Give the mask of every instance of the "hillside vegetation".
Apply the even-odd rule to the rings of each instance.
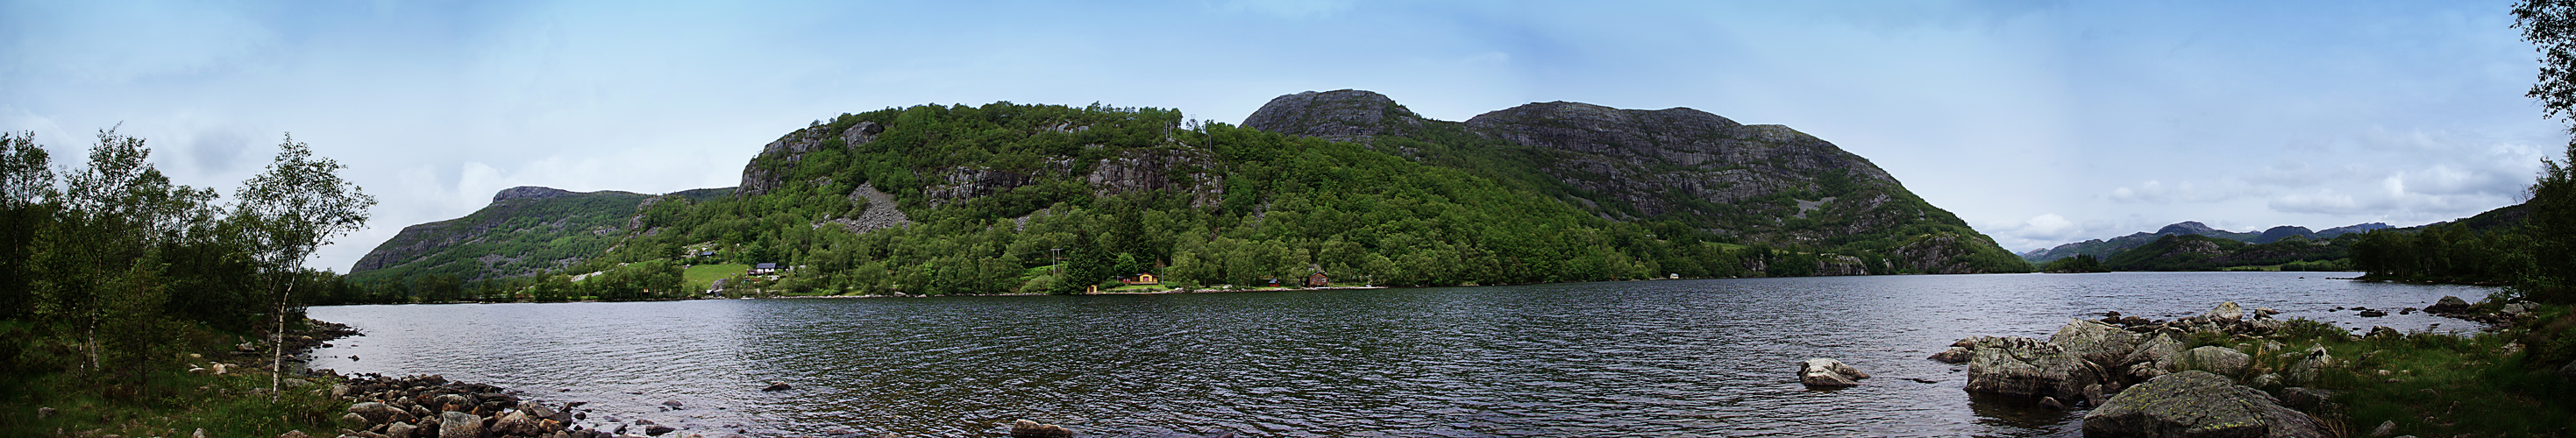
[[[963,294],[1071,292],[1148,272],[1171,284],[1201,287],[1296,284],[1320,273],[1332,284],[1416,286],[1699,277],[2027,271],[2031,269],[1949,214],[1922,202],[1877,169],[1809,137],[1756,129],[1739,140],[1787,139],[1835,159],[1839,168],[1756,180],[1777,190],[1721,203],[1684,197],[1678,211],[1619,199],[1625,192],[1599,190],[1557,178],[1552,164],[1580,154],[1504,141],[1451,122],[1415,120],[1409,136],[1303,136],[1183,119],[1175,109],[1003,104],[920,106],[837,116],[780,137],[745,166],[742,186],[654,196],[563,192],[529,200],[497,195],[495,205],[466,218],[416,226],[370,255],[355,278],[370,280],[386,301],[418,300],[442,290],[485,299],[497,294],[530,298],[536,285],[558,284],[560,299],[603,298],[617,288],[646,287],[613,295],[646,298],[684,296],[711,273],[687,265],[780,263],[786,272],[735,276],[728,286],[807,294]],[[595,281],[633,269],[687,270],[686,280],[606,286]],[[1759,166],[1732,165],[1718,174],[1742,173]]]

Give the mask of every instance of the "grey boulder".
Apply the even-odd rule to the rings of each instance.
[[[1834,359],[1825,358],[1809,359],[1800,363],[1800,383],[1812,388],[1837,388],[1857,386],[1857,380],[1871,377],[1864,372]]]
[[[2204,346],[2185,351],[2176,357],[2174,371],[2199,370],[2233,378],[2242,374],[2251,363],[2251,357],[2234,349],[2215,346]]]
[[[2138,335],[2118,327],[2091,320],[2072,319],[2051,335],[2048,342],[2058,345],[2070,353],[2092,362],[2098,366],[2116,366],[2134,351],[2139,341]]]
[[[438,438],[480,438],[483,431],[483,419],[478,416],[461,412],[449,411],[441,414],[438,421]]]
[[[1971,392],[2035,396],[2080,397],[2085,386],[2098,383],[2103,373],[2101,368],[2055,344],[2022,337],[2002,337],[1981,339],[1969,364],[1969,375],[1965,390]]]
[[[2084,436],[2094,438],[2119,437],[2329,437],[2323,424],[2308,414],[2282,406],[2271,396],[2260,391],[2238,385],[2224,377],[2201,371],[2193,370],[2166,375],[2126,389],[2086,415],[2083,421]]]

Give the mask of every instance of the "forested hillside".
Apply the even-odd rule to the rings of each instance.
[[[540,204],[502,200],[466,219],[416,226],[420,230],[484,229],[479,240],[451,232],[433,233],[458,245],[421,245],[436,239],[395,238],[369,257],[367,276],[408,270],[413,295],[421,277],[504,279],[512,285],[468,293],[561,288],[560,298],[603,295],[609,289],[660,289],[640,296],[671,296],[670,283],[602,279],[659,278],[686,265],[781,263],[789,270],[774,276],[739,276],[730,286],[802,293],[941,294],[1075,291],[1137,274],[1157,274],[1167,284],[1192,286],[1294,284],[1320,273],[1333,284],[1424,285],[1489,284],[1679,277],[2014,271],[2029,268],[1951,216],[1916,199],[1873,166],[1835,168],[1796,178],[1765,178],[1774,190],[1743,199],[1676,198],[1685,208],[1659,211],[1550,176],[1553,152],[1467,131],[1454,122],[1429,122],[1411,137],[1342,142],[1190,120],[1169,109],[1004,104],[917,107],[838,115],[772,141],[744,168],[742,185],[725,196],[683,193],[635,198],[583,194],[542,200],[596,199],[597,205],[545,211]],[[574,261],[556,248],[491,246],[512,232],[597,249],[596,256]],[[554,261],[566,266],[548,275],[529,276],[477,260]],[[1713,219],[1696,209],[1723,209],[1735,215]],[[561,276],[601,273],[577,283]]]

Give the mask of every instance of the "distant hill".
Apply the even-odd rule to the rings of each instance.
[[[2195,235],[2256,244],[2271,243],[2293,236],[2303,236],[2312,239],[2329,239],[2340,235],[2370,230],[2391,228],[2383,223],[2370,223],[2331,228],[2324,231],[2311,232],[2306,227],[2290,226],[2277,226],[2259,233],[2227,231],[2213,228],[2196,221],[2186,221],[2165,226],[2152,233],[2143,232],[2109,239],[2094,239],[2024,252],[2019,257],[2032,263],[2044,263],[2081,254],[2091,255],[2106,262],[2120,252],[2156,241],[2164,236]]]

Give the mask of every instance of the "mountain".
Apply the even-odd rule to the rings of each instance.
[[[2315,232],[2310,236],[2316,238],[2331,238],[2345,234],[2359,233],[2383,229],[2389,229],[2394,227],[2387,224],[2378,222],[2367,223],[2331,228]]]
[[[2020,257],[2033,263],[2044,263],[2081,254],[2090,255],[2108,262],[2115,254],[2153,242],[2165,236],[2182,235],[2196,235],[2256,244],[2272,243],[2294,236],[2301,236],[2316,240],[2328,240],[2341,235],[2374,230],[2392,228],[2383,223],[2369,223],[2352,225],[2311,232],[2306,227],[2290,226],[2277,226],[2258,233],[2232,232],[2213,228],[2196,221],[2186,221],[2165,226],[2152,233],[2141,232],[2110,239],[2094,239],[2024,252]]]
[[[364,256],[351,267],[348,275],[357,280],[438,275],[453,276],[467,281],[534,274],[561,269],[598,255],[627,236],[639,204],[655,197],[620,191],[575,192],[543,187],[522,186],[499,191],[488,206],[462,218],[408,226]]]
[[[1461,123],[1426,119],[1378,93],[1358,90],[1295,93],[1274,99],[1247,119],[1245,127],[1286,134],[1358,143],[1412,160],[1475,171],[1572,203],[1597,216],[1623,222],[1672,222],[1736,238],[1746,243],[1810,248],[1885,261],[1868,271],[1950,273],[2027,271],[2027,266],[1950,213],[1921,200],[1879,167],[1824,140],[1778,125],[1747,125],[1696,109],[1633,110],[1569,102],[1534,103],[1481,114]]]
[[[1745,125],[1694,109],[1628,110],[1565,102],[1528,104],[1459,122],[1428,120],[1373,92],[1348,90],[1282,95],[1238,125],[1184,123],[1177,109],[1012,104],[892,108],[824,119],[765,144],[744,166],[740,186],[651,196],[620,192],[574,193],[542,188],[511,189],[473,216],[410,227],[353,267],[353,278],[402,278],[426,273],[526,283],[542,272],[650,278],[683,265],[779,262],[791,273],[732,284],[796,292],[942,294],[1080,290],[1113,276],[1153,273],[1171,284],[1244,285],[1310,277],[1339,284],[1455,285],[1709,276],[2025,272],[2030,268],[1947,212],[1924,202],[1875,165],[1820,139],[1777,125]],[[571,287],[546,279],[541,289]]]

